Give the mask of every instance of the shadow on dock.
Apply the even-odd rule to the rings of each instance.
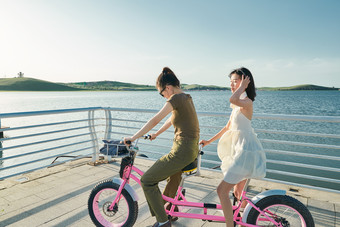
[[[1,182],[0,191],[0,226],[80,226],[84,227],[89,226],[94,226],[88,214],[87,205],[88,196],[93,187],[99,182],[106,179],[114,177],[119,177],[119,166],[120,162],[115,162],[94,166],[88,165],[89,159],[82,159],[53,167],[44,169],[23,175],[10,178]],[[334,227],[340,225],[339,215],[340,213],[340,203],[339,194],[323,192],[311,192],[303,189],[299,190],[299,193],[289,193],[288,186],[264,181],[251,180],[248,194],[252,197],[262,191],[273,188],[278,188],[287,190],[288,194],[298,199],[308,207],[314,218],[316,226]],[[193,201],[214,202],[219,202],[216,192],[216,187],[222,178],[221,172],[202,170],[202,176],[189,178],[185,183],[188,199]],[[156,221],[150,215],[142,190],[135,182],[132,186],[136,191],[140,198],[138,202],[139,212],[135,226],[150,226]],[[198,220],[181,218],[172,225],[176,227],[185,226],[226,226],[222,223],[211,223]],[[153,162],[149,160],[136,159],[137,166],[144,170],[148,169]],[[332,202],[319,200],[323,198],[333,199]],[[164,188],[166,182],[161,182],[159,187]],[[27,179],[25,182],[20,179]],[[325,194],[320,197],[321,193]]]

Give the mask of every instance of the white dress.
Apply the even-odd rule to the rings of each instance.
[[[219,141],[217,149],[218,155],[222,162],[221,169],[224,175],[224,181],[231,184],[236,184],[244,179],[254,178],[259,179],[265,177],[266,171],[266,158],[264,150],[253,129],[251,126],[251,121],[241,112],[240,107],[234,106],[230,119],[231,124],[229,130],[223,134]]]

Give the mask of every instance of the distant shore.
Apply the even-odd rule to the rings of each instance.
[[[125,83],[116,81],[108,81],[88,82],[66,83],[55,83],[47,81],[31,78],[23,77],[21,78],[0,78],[0,91],[152,91],[156,90],[155,86],[147,85],[141,85],[129,83]],[[300,85],[288,87],[263,87],[257,88],[258,90],[269,91],[281,91],[304,90],[340,90],[339,88],[319,86],[317,85],[305,84],[307,85]],[[182,89],[187,91],[202,90],[208,91],[225,90],[229,90],[231,88],[212,85],[184,84],[182,84]]]

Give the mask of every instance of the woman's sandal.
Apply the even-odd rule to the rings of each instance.
[[[178,220],[178,217],[173,217],[169,215],[169,220],[171,220],[171,222],[174,222]],[[166,208],[168,210],[170,210],[172,204],[170,203],[169,203]],[[174,211],[177,212],[179,211],[178,207],[176,206],[175,205]]]

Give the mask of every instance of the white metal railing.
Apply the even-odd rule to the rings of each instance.
[[[5,133],[5,138],[0,138],[0,143],[4,143],[0,149],[0,170],[0,179],[2,179],[65,162],[71,160],[88,156],[92,156],[92,163],[99,160],[99,150],[102,139],[120,139],[124,136],[130,136],[144,124],[158,111],[147,109],[111,108],[94,107],[90,108],[70,109],[0,114],[0,124],[10,127],[0,129],[0,133]],[[299,130],[280,130],[276,128],[255,128],[255,132],[259,135],[260,140],[264,146],[267,156],[267,175],[266,180],[280,182],[338,192],[340,188],[340,183],[339,130],[335,133],[313,132]],[[308,122],[322,124],[331,124],[339,129],[340,117],[336,116],[316,116],[261,114],[254,114],[253,119],[268,120],[279,122]],[[157,159],[171,149],[173,131],[169,130],[154,141],[140,141],[140,152],[152,159]],[[218,169],[220,162],[216,153],[216,142],[206,147],[202,162],[203,168]],[[201,138],[209,138],[222,128],[223,124],[208,125],[200,120]],[[226,113],[199,112],[197,116],[217,120],[226,118]],[[72,157],[62,161],[52,163],[50,161],[63,156]],[[21,123],[19,119],[29,119],[29,123]],[[30,119],[38,116],[38,119]],[[300,137],[297,141],[295,137]]]
[[[65,109],[57,110],[24,112],[0,114],[0,132],[5,135],[4,138],[0,138],[0,180],[28,172],[62,163],[71,160],[68,159],[54,163],[50,160],[66,157],[80,158],[96,154],[99,148],[96,130],[100,125],[94,122],[102,119],[94,119],[94,112],[102,109],[99,107],[96,108]],[[93,162],[97,157],[93,155]]]
[[[264,146],[267,156],[267,180],[312,188],[320,188],[323,190],[334,191],[340,193],[340,160],[339,153],[340,145],[339,141],[340,137],[340,130],[336,130],[336,134],[301,131],[297,127],[297,131],[285,130],[281,130],[272,128],[255,128],[255,132],[259,134],[267,134],[280,136],[284,135],[304,137],[298,141],[293,141],[288,139],[276,138],[259,138]],[[115,137],[130,136],[144,124],[157,110],[144,109],[112,108],[108,108],[112,113],[119,112],[122,116],[124,112],[137,112],[151,115],[143,119],[139,118],[134,119],[113,117],[110,131],[108,133],[109,137]],[[340,129],[340,117],[336,116],[315,116],[293,115],[271,114],[254,114],[253,119],[273,120],[289,124],[296,121],[301,122],[325,124],[331,124],[331,126]],[[171,149],[172,140],[171,131],[170,132],[157,138],[158,142],[154,141],[150,142],[139,142],[141,150],[151,158],[156,159]],[[217,156],[216,151],[217,142],[205,149],[205,154],[202,159],[202,165],[211,168],[218,168],[220,161]],[[201,134],[201,138],[209,138],[221,129],[225,125],[203,125],[200,121]],[[226,118],[226,113],[204,112],[198,112],[198,117]],[[316,138],[323,140],[327,139],[334,140],[332,144],[322,143],[317,142]],[[311,149],[322,150],[319,154],[310,152]],[[282,146],[276,149],[270,148],[271,144],[276,145]],[[281,156],[288,157],[289,160],[281,159],[275,156]],[[303,163],[305,159],[310,159],[312,163]],[[207,133],[204,129],[212,130],[216,132]],[[151,144],[155,149],[150,148]],[[307,141],[303,140],[307,137]],[[331,161],[332,166],[329,166]],[[319,176],[319,172],[322,172]]]

